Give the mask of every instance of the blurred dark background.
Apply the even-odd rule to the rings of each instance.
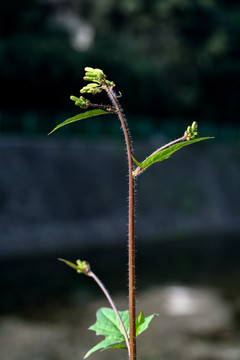
[[[142,175],[137,182],[137,284],[141,297],[155,299],[154,311],[161,313],[160,301],[169,285],[178,285],[175,295],[184,301],[203,297],[209,300],[210,307],[203,305],[206,318],[219,306],[219,314],[228,320],[201,332],[189,334],[207,342],[210,347],[205,355],[180,354],[180,350],[164,349],[165,353],[148,354],[144,359],[156,358],[186,360],[219,359],[240,360],[240,349],[234,337],[239,336],[240,300],[239,282],[240,278],[239,244],[240,236],[240,125],[239,121],[240,105],[240,5],[238,1],[203,0],[71,0],[14,0],[0,4],[0,150],[0,282],[1,286],[0,309],[1,313],[0,342],[4,360],[40,359],[49,360],[65,360],[70,356],[51,347],[55,336],[46,346],[48,353],[42,353],[43,344],[35,351],[25,341],[29,334],[20,340],[20,334],[33,329],[24,322],[29,321],[35,324],[36,336],[30,343],[37,344],[39,322],[69,324],[76,316],[68,310],[73,307],[82,319],[87,316],[77,305],[94,307],[90,302],[101,301],[99,291],[88,279],[75,274],[57,261],[58,256],[74,261],[78,258],[87,259],[99,276],[120,302],[127,297],[127,243],[127,195],[126,160],[122,144],[122,136],[117,119],[100,117],[63,128],[50,137],[45,136],[55,125],[79,112],[70,99],[70,95],[78,96],[83,80],[85,66],[101,68],[117,85],[116,90],[122,93],[121,103],[127,116],[135,147],[135,156],[139,161],[165,142],[182,135],[187,126],[194,120],[199,121],[199,131],[201,136],[215,136],[214,140],[187,148]],[[16,345],[16,352],[11,353],[7,333]],[[190,292],[189,288],[203,288],[203,293]],[[198,321],[194,317],[192,330]],[[101,96],[100,101],[109,101]]]
[[[84,66],[101,67],[117,84],[119,90],[123,93],[122,104],[128,113],[154,118],[154,122],[158,123],[166,119],[189,119],[202,120],[219,124],[229,122],[234,126],[238,125],[240,79],[239,44],[240,22],[240,6],[238,1],[215,1],[211,0],[187,1],[159,1],[155,0],[143,1],[134,0],[117,2],[112,0],[102,2],[94,0],[68,1],[27,0],[21,1],[14,1],[1,3],[0,46],[0,58],[1,64],[0,75],[2,92],[0,100],[1,114],[1,130],[18,131],[27,126],[26,111],[37,115],[29,127],[37,131],[45,131],[45,126],[50,129],[57,115],[63,111],[72,112],[72,104],[68,101],[69,95],[78,93],[80,86]]]

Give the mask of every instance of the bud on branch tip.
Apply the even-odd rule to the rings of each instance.
[[[187,129],[184,134],[184,138],[187,140],[192,140],[199,136],[198,135],[197,128],[198,126],[196,121],[194,121],[191,126],[188,126]]]
[[[90,266],[88,262],[86,261],[77,260],[75,264],[67,260],[60,258],[58,260],[63,262],[69,266],[74,269],[79,273],[83,273],[87,276],[90,271]]]

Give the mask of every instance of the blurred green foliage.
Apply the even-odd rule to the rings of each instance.
[[[65,110],[72,109],[69,95],[77,92],[82,85],[83,67],[89,66],[102,68],[118,85],[118,89],[123,93],[122,104],[128,111],[137,114],[161,117],[189,117],[209,119],[217,121],[236,121],[240,110],[239,94],[240,90],[240,2],[232,0],[124,0],[120,1],[108,0],[55,1],[13,0],[1,4],[0,13],[0,70],[1,90],[0,107],[6,109],[24,109],[31,108],[38,109]],[[77,50],[72,46],[70,33],[53,20],[59,10],[71,12],[92,26],[95,36],[91,46],[84,51]]]

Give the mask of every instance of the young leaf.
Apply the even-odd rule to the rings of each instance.
[[[53,132],[62,127],[71,123],[81,120],[91,117],[99,115],[109,114],[112,113],[101,109],[93,109],[95,110],[90,110],[83,113],[77,115],[73,117],[66,120],[55,127],[48,135],[52,134]]]
[[[69,266],[70,267],[78,271],[79,269],[77,265],[67,260],[60,258],[58,258],[58,260],[63,262]]]
[[[142,169],[144,169],[141,163],[139,162],[132,156],[132,158],[136,165]]]
[[[140,335],[143,332],[147,329],[154,316],[158,315],[157,314],[153,314],[145,318],[143,312],[140,312],[140,313],[137,319],[136,320],[136,336]]]
[[[136,336],[138,336],[140,329],[141,326],[145,321],[144,313],[141,311],[136,320]]]
[[[141,163],[139,163],[134,159],[133,159],[137,164],[141,170],[143,170],[147,168],[151,165],[157,162],[159,162],[167,159],[175,152],[179,150],[184,147],[197,142],[213,138],[211,137],[200,137],[202,138],[198,138],[191,140],[183,141],[175,144],[164,149],[155,152],[145,160]],[[142,171],[136,172],[136,171],[132,173],[134,174],[132,175],[136,176]]]
[[[96,335],[104,335],[105,339],[88,351],[84,358],[87,358],[89,355],[98,350],[104,350],[108,348],[116,347],[114,346],[121,343],[125,343],[125,339],[123,334],[122,329],[116,316],[113,310],[109,308],[102,308],[97,311],[97,319],[96,323],[89,328],[90,329],[96,331]],[[122,320],[127,332],[129,333],[129,315],[128,311],[119,311],[119,314]],[[118,346],[119,347],[126,348],[124,345]]]
[[[82,261],[78,259],[75,264],[67,260],[60,258],[58,260],[63,262],[67,265],[74,269],[79,273],[83,273],[87,276],[90,271],[90,266],[88,262],[86,261]]]
[[[127,349],[124,336],[120,325],[115,313],[112,309],[108,308],[102,308],[97,311],[97,322],[88,329],[96,331],[96,335],[102,335],[106,338],[100,342],[87,352],[84,358],[87,358],[89,355],[98,350],[106,350],[114,348],[120,348]],[[153,314],[145,318],[143,312],[140,313],[136,320],[136,336],[140,335],[141,333],[147,329],[151,321],[156,314]],[[129,311],[127,310],[125,311],[119,311],[119,314],[123,322],[125,328],[129,336]]]

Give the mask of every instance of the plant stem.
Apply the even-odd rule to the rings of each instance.
[[[133,168],[132,151],[129,133],[127,128],[127,124],[122,111],[119,104],[114,92],[109,88],[107,90],[109,98],[112,102],[113,106],[117,109],[118,116],[121,123],[122,129],[124,134],[127,151],[128,163],[129,189],[128,196],[129,194],[128,203],[128,259],[129,281],[129,310],[130,342],[130,354],[129,356],[130,360],[136,360],[136,330],[135,319],[136,315],[135,284],[135,250],[134,227],[134,178],[132,174]]]
[[[104,105],[96,104],[89,103],[89,105],[88,106],[94,109],[102,109],[108,111],[112,113],[116,113],[118,111],[114,108],[116,107],[112,107],[108,105]]]
[[[130,355],[130,346],[127,332],[121,318],[115,305],[109,293],[103,284],[97,276],[90,270],[90,271],[86,273],[87,276],[92,277],[101,289],[105,295],[109,302],[119,321],[120,325],[122,329],[128,351],[129,357]]]

